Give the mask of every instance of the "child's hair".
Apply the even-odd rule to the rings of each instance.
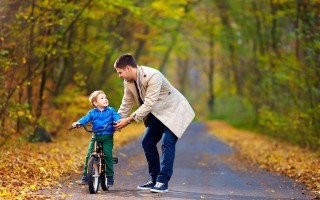
[[[101,90],[97,90],[93,92],[92,92],[89,97],[89,100],[93,106],[94,106],[93,102],[96,101],[99,94],[105,94],[105,92]]]

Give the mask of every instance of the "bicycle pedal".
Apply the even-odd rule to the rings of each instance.
[[[118,158],[117,157],[113,157],[113,163],[116,164],[118,163]]]

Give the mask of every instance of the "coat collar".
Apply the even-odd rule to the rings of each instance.
[[[104,112],[108,110],[109,108],[109,106],[108,106],[103,109],[105,110],[100,111],[98,108],[94,107],[93,110],[95,110],[97,112]]]

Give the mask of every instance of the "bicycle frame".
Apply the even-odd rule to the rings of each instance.
[[[98,142],[96,138],[96,134],[94,134],[94,147],[93,151],[90,156],[90,157],[93,156],[97,157],[98,159],[102,161],[104,159],[103,154],[104,156],[103,151],[102,142],[99,142]],[[102,162],[97,164],[99,165],[99,172],[101,175],[102,171]],[[99,147],[98,148],[99,143],[100,143],[101,146]],[[99,153],[98,151],[99,149]]]
[[[107,185],[105,181],[106,179],[106,173],[102,167],[104,167],[105,163],[103,151],[103,146],[102,142],[98,141],[97,140],[97,133],[105,131],[108,127],[110,125],[114,125],[114,123],[111,124],[107,124],[103,129],[95,130],[88,130],[85,125],[79,124],[77,126],[69,128],[69,130],[82,127],[88,132],[92,133],[94,137],[94,147],[92,152],[91,153],[90,158],[88,162],[88,176],[90,172],[90,174],[88,183],[89,187],[89,190],[91,194],[96,194],[98,191],[100,181],[101,183],[101,186],[104,191],[108,190],[109,187]],[[113,158],[113,162],[114,164],[118,163],[118,158],[114,157],[111,158]],[[99,176],[101,180],[102,181],[99,180]]]

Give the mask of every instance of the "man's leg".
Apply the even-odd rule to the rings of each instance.
[[[157,148],[157,144],[160,140],[165,127],[158,119],[151,114],[150,114],[148,122],[148,127],[147,127],[142,140],[142,146],[144,150],[146,158],[148,165],[149,173],[151,177],[153,183],[148,183],[144,185],[138,186],[138,189],[149,189],[155,184],[158,173],[159,175],[160,169],[159,154]]]
[[[157,182],[155,186],[150,189],[151,192],[156,192],[161,193],[168,192],[168,183],[173,173],[173,167],[175,155],[175,146],[178,139],[172,132],[172,131],[167,128],[165,128],[164,133],[162,139],[162,148],[161,165],[159,174],[157,178]]]
[[[176,135],[174,135],[170,129],[166,128],[163,135],[162,140],[162,152],[160,168],[160,172],[157,178],[157,182],[162,182],[160,183],[168,184],[169,181],[173,173],[173,168],[175,156],[175,146],[178,139]]]

